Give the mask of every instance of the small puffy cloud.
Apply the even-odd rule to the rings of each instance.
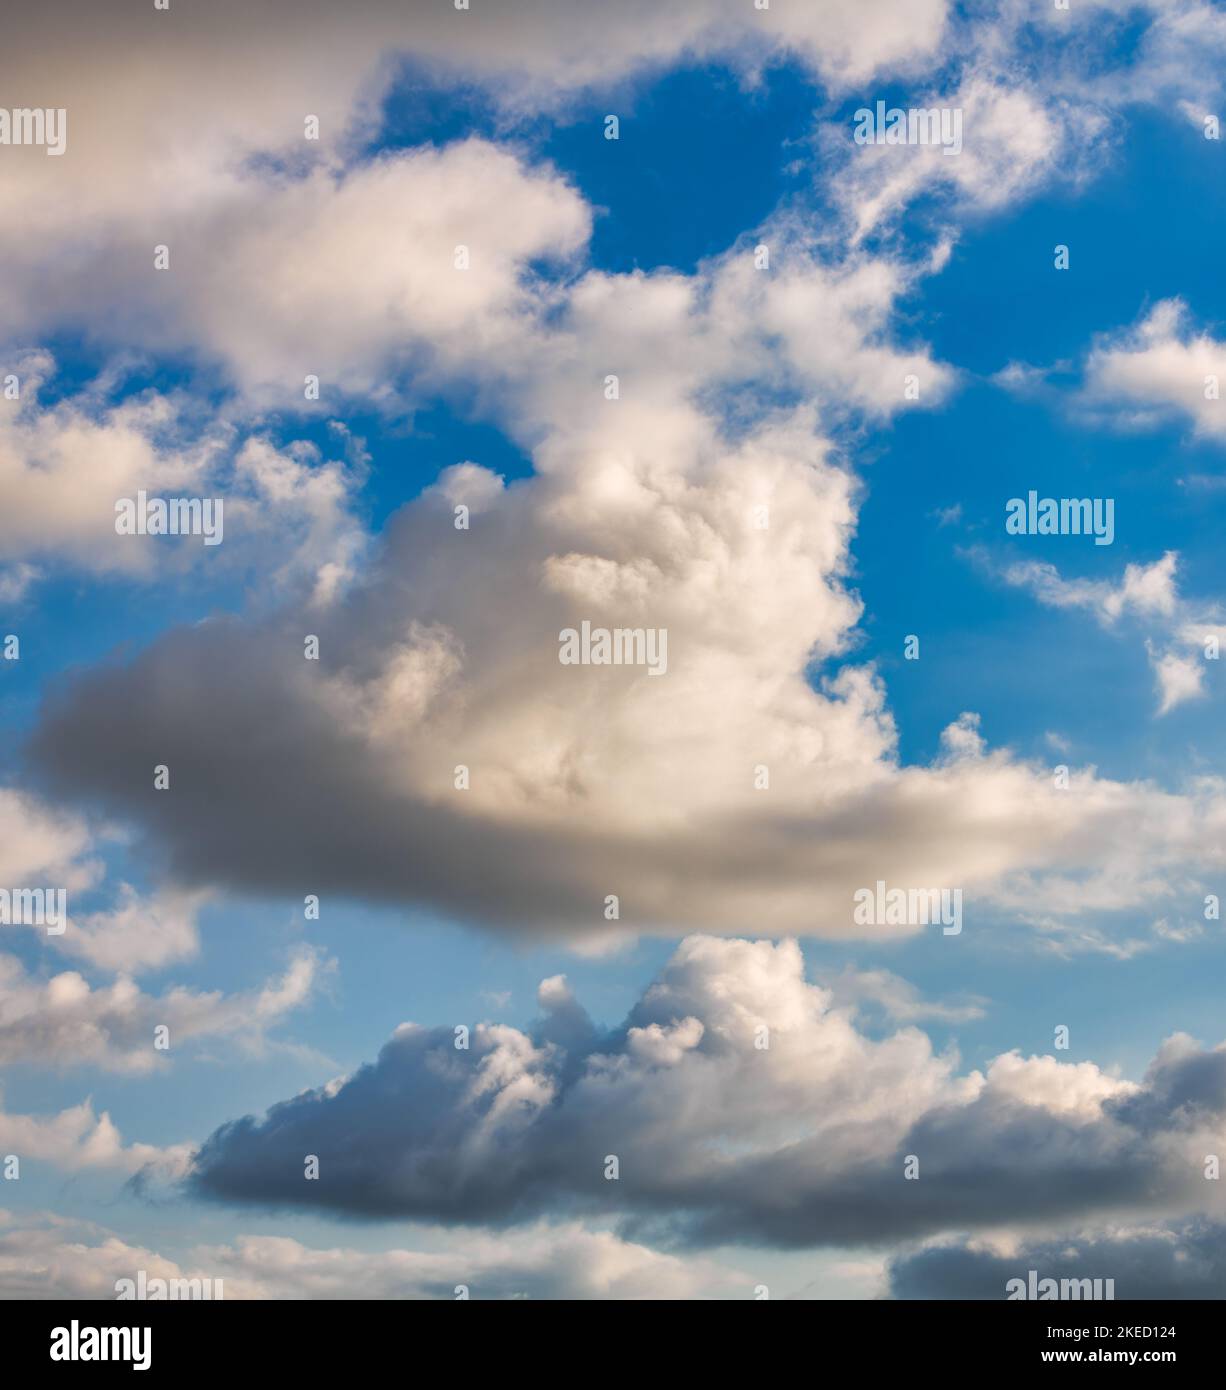
[[[86,1067],[137,1074],[152,1071],[185,1042],[204,1037],[228,1037],[249,1048],[262,1046],[267,1030],[310,999],[327,962],[305,949],[292,958],[283,975],[251,993],[196,992],[178,985],[160,996],[145,995],[131,979],[123,976],[110,985],[93,988],[77,971],[64,971],[42,981],[29,975],[14,957],[0,956],[0,1063],[59,1069]],[[155,1048],[156,1029],[167,1028],[170,1051]]]
[[[1002,578],[1012,586],[1028,589],[1045,606],[1060,608],[1083,608],[1089,611],[1105,626],[1112,626],[1124,615],[1167,618],[1176,612],[1178,595],[1176,580],[1178,552],[1170,551],[1149,565],[1128,563],[1121,581],[1066,579],[1050,562],[1024,561],[1015,563],[1002,570]]]
[[[42,920],[23,923],[35,927],[56,950],[104,970],[129,976],[195,955],[198,948],[196,916],[208,893],[163,886],[143,894],[124,881],[109,886],[99,851],[114,831],[90,827],[82,818],[59,812],[39,799],[14,787],[0,787],[0,887],[8,894],[30,890],[44,895]],[[110,900],[93,910],[83,911],[77,907],[78,898],[102,890]],[[10,898],[7,919],[11,927],[23,925],[15,908]],[[61,919],[59,897],[62,891],[64,913]]]
[[[18,597],[55,568],[145,581],[215,565],[226,574],[259,573],[274,593],[294,587],[334,592],[347,580],[366,542],[351,513],[352,491],[360,470],[321,457],[317,446],[298,442],[279,449],[263,435],[251,434],[238,443],[234,429],[202,421],[199,407],[183,395],[147,391],[114,402],[107,377],[50,403],[43,398],[56,366],[47,353],[27,356],[20,403],[0,412],[0,508],[10,521],[0,537],[0,580]],[[206,544],[202,535],[166,536],[119,533],[117,505],[125,500],[135,505],[142,490],[148,498],[209,499],[215,509],[217,544]]]
[[[181,1175],[192,1150],[190,1144],[163,1148],[140,1143],[125,1144],[107,1112],[97,1113],[89,1099],[77,1105],[47,1116],[6,1112],[0,1106],[0,1153],[15,1155],[23,1165],[49,1165],[69,1173],[93,1169],[109,1170],[134,1176],[141,1174],[147,1182],[171,1180]]]
[[[47,353],[29,355],[16,368],[23,382],[20,405],[0,411],[0,507],[9,520],[0,539],[0,561],[69,561],[94,571],[136,574],[150,570],[160,549],[144,538],[116,535],[116,501],[144,488],[150,496],[198,494],[222,441],[214,434],[182,449],[169,441],[178,417],[170,399],[152,392],[109,406],[88,393],[43,406],[39,390],[55,370]]]
[[[990,381],[1003,390],[1015,395],[1028,398],[1041,396],[1048,390],[1048,379],[1052,369],[1045,368],[1014,360],[991,375]]]
[[[193,957],[198,951],[197,913],[208,895],[165,888],[144,896],[127,883],[119,883],[112,905],[94,912],[70,912],[65,932],[52,940],[57,950],[83,960],[99,969],[127,976],[163,967],[171,962]]]
[[[51,885],[68,891],[92,887],[103,874],[102,862],[92,855],[94,840],[89,828],[81,818],[57,810],[18,788],[0,786],[0,885],[10,890],[20,886]]]
[[[1128,563],[1121,581],[1067,579],[1049,562],[1025,561],[1012,564],[999,571],[1006,583],[1029,590],[1045,607],[1086,609],[1105,627],[1114,628],[1125,615],[1150,629],[1144,642],[1159,694],[1157,713],[1161,717],[1177,706],[1206,694],[1204,659],[1207,638],[1220,638],[1223,622],[1217,606],[1189,601],[1179,595],[1177,579],[1178,554],[1172,550],[1148,565]]]
[[[1084,381],[1079,403],[1084,409],[1126,427],[1150,427],[1174,416],[1190,422],[1196,435],[1218,441],[1226,440],[1226,407],[1220,397],[1226,378],[1226,343],[1192,327],[1190,309],[1181,298],[1161,300],[1135,326],[1122,333],[1103,337],[1092,349],[1085,364]]]
[[[1151,660],[1158,684],[1160,699],[1158,714],[1165,714],[1178,705],[1190,700],[1203,697],[1206,693],[1204,681],[1204,665],[1200,657],[1184,655],[1169,651],[1158,655],[1151,652]]]

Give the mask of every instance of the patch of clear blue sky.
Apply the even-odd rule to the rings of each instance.
[[[807,182],[810,172],[793,166],[808,147],[813,111],[822,97],[801,69],[789,64],[770,67],[753,83],[721,67],[706,65],[684,68],[573,101],[554,114],[511,121],[478,92],[439,85],[422,72],[408,68],[386,103],[379,149],[443,142],[468,136],[511,137],[536,158],[548,160],[564,173],[597,211],[590,257],[596,268],[617,273],[666,267],[690,273],[701,259],[721,252],[768,216],[783,198]],[[619,139],[605,139],[605,116],[619,116]]]
[[[1051,562],[1070,577],[1119,581],[1128,562],[1151,563],[1171,548],[1180,551],[1182,591],[1213,601],[1226,581],[1218,495],[1188,479],[1226,476],[1222,447],[1195,441],[1185,419],[1135,434],[1079,423],[1060,401],[1018,400],[985,381],[1008,362],[1079,365],[1096,334],[1128,328],[1160,299],[1182,296],[1200,325],[1220,332],[1226,313],[1226,283],[1217,229],[1226,211],[1224,152],[1185,120],[1135,115],[1114,162],[1087,189],[1049,192],[1004,215],[968,227],[943,273],[924,282],[910,307],[938,359],[964,369],[968,382],[946,408],[903,416],[877,444],[882,453],[866,472],[870,489],[855,546],[857,582],[867,606],[865,653],[881,660],[902,731],[904,757],[924,758],[934,751],[939,730],[963,708],[981,710],[991,739],[1032,742],[1050,729],[1071,737],[1077,756],[1116,776],[1157,774],[1191,742],[1212,758],[1221,753],[1219,700],[1194,702],[1153,723],[1153,680],[1140,636],[1127,622],[1105,634],[1087,613],[1042,609],[1033,598],[985,578],[957,550],[982,544],[998,563],[1029,559]],[[1115,543],[1101,548],[1080,537],[1008,537],[1004,531],[1005,504],[1033,488],[1042,495],[1115,498]],[[921,634],[921,661],[901,661],[903,636]],[[1055,245],[1070,246],[1071,270],[1053,269]],[[933,512],[958,505],[961,521],[942,528]],[[1077,370],[1060,378],[1067,391],[1076,387]]]

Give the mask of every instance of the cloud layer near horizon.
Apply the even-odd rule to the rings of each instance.
[[[502,1236],[463,1235],[445,1250],[312,1248],[286,1236],[239,1235],[231,1244],[195,1247],[181,1262],[131,1243],[102,1228],[49,1215],[24,1216],[0,1210],[0,1297],[7,1299],[115,1299],[119,1280],[182,1280],[197,1281],[217,1299],[455,1299],[462,1287],[470,1299],[677,1299],[734,1292],[750,1296],[746,1276],[708,1261],[684,1260],[572,1224],[540,1225]]]

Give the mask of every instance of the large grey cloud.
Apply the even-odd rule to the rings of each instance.
[[[220,619],[166,634],[140,655],[72,677],[51,694],[31,746],[31,770],[52,791],[140,823],[152,857],[181,880],[294,896],[318,892],[427,905],[503,929],[583,936],[682,929],[856,935],[854,893],[879,879],[901,886],[952,888],[1055,915],[1160,900],[1220,859],[1226,795],[1208,778],[1183,795],[1079,773],[1059,789],[1047,769],[987,748],[974,716],[952,707],[941,756],[926,767],[902,767],[883,687],[871,668],[850,662],[860,605],[848,582],[859,484],[841,463],[814,402],[837,415],[833,394],[884,417],[900,406],[903,377],[918,373],[938,394],[950,375],[924,353],[889,343],[890,311],[906,277],[865,257],[834,269],[785,236],[778,279],[735,251],[692,277],[588,274],[569,289],[548,329],[533,323],[512,366],[497,367],[512,428],[534,448],[535,476],[510,485],[473,463],[456,464],[395,517],[373,562],[324,605],[287,602],[269,617]],[[669,667],[657,677],[640,667],[561,666],[558,634],[582,624],[667,630]],[[755,406],[727,389],[773,375],[808,405]],[[617,365],[621,396],[606,400],[602,373]],[[171,767],[171,790],[153,791],[153,767]],[[319,662],[302,659],[307,634],[320,637]],[[620,899],[616,923],[604,916],[608,896]]]
[[[515,1223],[545,1211],[617,1217],[640,1236],[705,1245],[739,1241],[784,1247],[886,1243],[946,1231],[1082,1219],[1089,1213],[1181,1213],[1214,1205],[1217,1185],[1203,1179],[1203,1155],[1224,1137],[1226,1051],[1203,1052],[1185,1038],[1168,1042],[1139,1086],[1110,1077],[1091,1064],[1003,1054],[983,1073],[958,1076],[954,1057],[935,1055],[923,1033],[907,1028],[874,1043],[819,988],[806,982],[796,946],[690,938],[616,1031],[598,1035],[558,979],[543,985],[544,1020],[531,1034],[493,1024],[476,1027],[468,1050],[456,1049],[452,1030],[402,1026],[375,1061],[349,1077],[218,1129],[196,1154],[189,1186],[218,1199],[368,1217],[411,1217],[461,1223]],[[307,1154],[319,1156],[319,1179],[303,1178]],[[908,1154],[918,1158],[918,1179],[903,1175]],[[607,1156],[620,1160],[617,1180],[606,1178]]]

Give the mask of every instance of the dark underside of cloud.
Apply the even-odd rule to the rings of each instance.
[[[1221,1123],[1226,1054],[1167,1044],[1138,1090],[1102,1078],[1102,1099],[1071,1107],[1052,1090],[1086,1081],[1068,1064],[1007,1054],[968,1090],[914,1028],[879,1043],[868,1042],[790,963],[788,946],[692,938],[615,1033],[598,1034],[562,985],[547,998],[545,1016],[530,1034],[495,1025],[480,1025],[462,1050],[450,1028],[401,1028],[376,1059],[336,1086],[307,1093],[219,1128],[199,1149],[188,1182],[195,1194],[226,1201],[323,1211],[340,1217],[425,1219],[449,1223],[513,1224],[546,1213],[611,1217],[638,1238],[692,1247],[743,1241],[786,1248],[874,1244],[1002,1225],[1142,1215],[1150,1219],[1192,1210],[1215,1195],[1202,1172],[1203,1130]],[[778,972],[767,988],[745,981],[757,967]],[[772,1028],[769,1050],[754,1047],[754,1029]],[[318,1156],[319,1178],[304,1178],[306,1156]],[[908,1155],[918,1160],[918,1178],[905,1177]],[[608,1156],[617,1157],[617,1178],[606,1177]]]
[[[899,1299],[1005,1299],[1009,1281],[1020,1279],[1030,1288],[1029,1272],[1034,1271],[1036,1288],[1041,1280],[1074,1281],[1092,1280],[1111,1281],[1115,1300],[1220,1299],[1226,1294],[1226,1227],[1216,1222],[1198,1221],[1181,1225],[1114,1234],[1044,1240],[1026,1244],[1009,1256],[968,1248],[965,1244],[941,1245],[892,1261],[890,1268],[890,1294]]]

